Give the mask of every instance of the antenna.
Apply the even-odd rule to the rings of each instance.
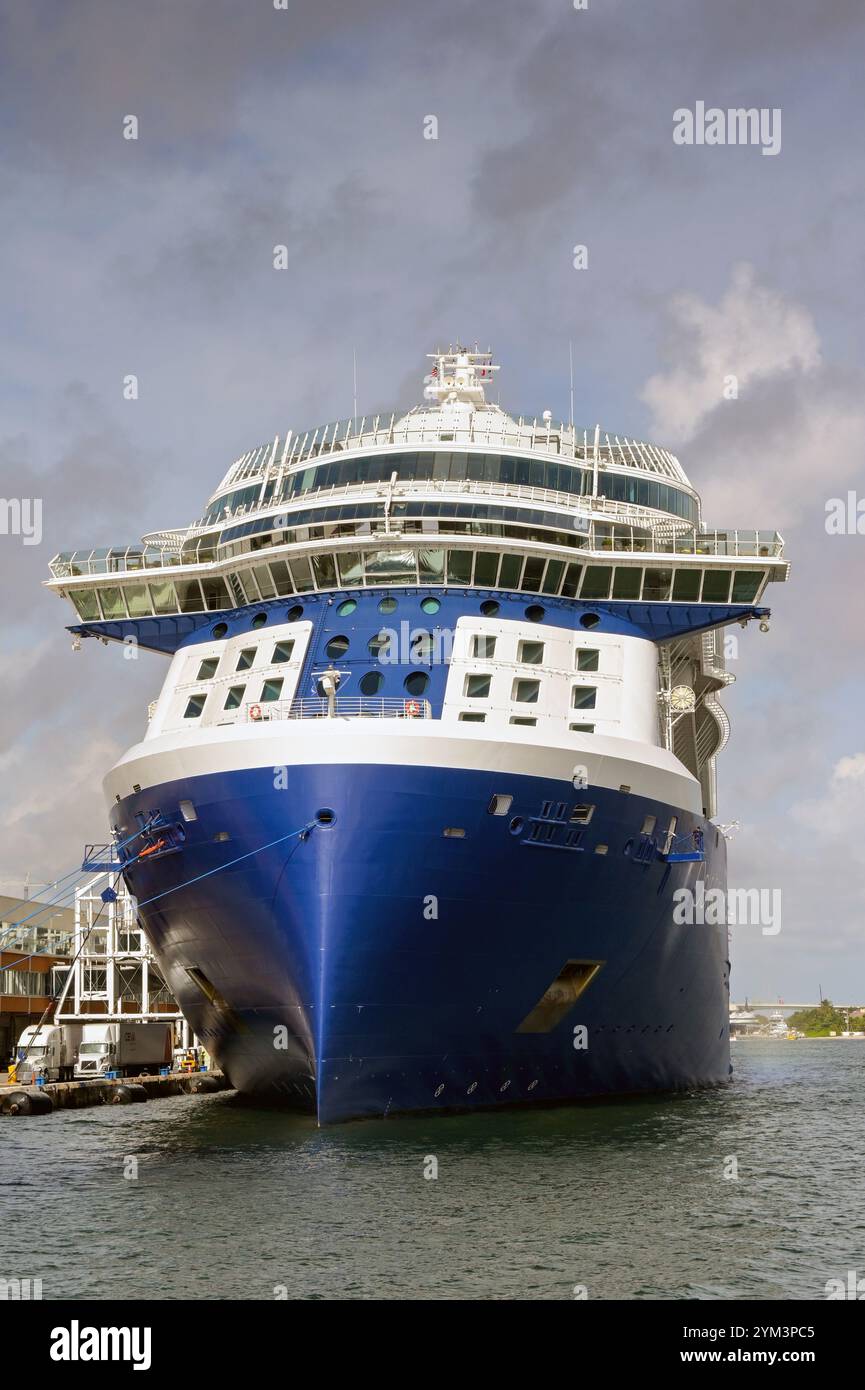
[[[574,426],[574,385],[573,362],[573,346],[572,341],[569,341],[569,355],[570,377],[570,426],[572,430]]]
[[[356,349],[353,349],[353,428],[356,422],[358,405],[357,396],[357,360]]]

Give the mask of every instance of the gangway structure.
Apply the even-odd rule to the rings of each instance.
[[[55,1019],[58,1023],[87,1021],[174,1022],[177,1046],[191,1046],[190,1029],[165,981],[137,915],[137,903],[114,874],[103,870],[86,879],[75,891],[72,966],[59,968],[67,973],[56,1004]]]

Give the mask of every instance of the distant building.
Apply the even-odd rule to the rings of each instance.
[[[13,1054],[14,1045],[24,1028],[32,1023],[37,1023],[62,982],[69,961],[74,925],[73,910],[29,899],[0,896],[0,1071]]]

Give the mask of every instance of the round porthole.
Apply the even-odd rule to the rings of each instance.
[[[228,631],[228,625],[223,622],[218,622],[212,629],[212,638],[219,639],[225,637]]]
[[[287,621],[292,622],[298,621],[303,615],[304,610],[302,605],[294,605],[287,611]]]
[[[500,610],[500,604],[494,600],[484,600],[480,606],[480,611],[483,616],[488,617],[496,616]]]
[[[343,655],[348,650],[350,643],[348,637],[341,634],[330,639],[326,646],[326,653],[329,658],[336,659]]]
[[[384,677],[382,673],[378,671],[369,671],[364,674],[359,683],[359,687],[362,694],[366,696],[373,696],[379,693],[384,683]]]
[[[428,614],[433,614],[438,612],[441,606],[440,602],[436,597],[428,596],[421,601],[421,607],[424,612]]]
[[[432,662],[435,646],[433,633],[417,630],[412,633],[409,652],[409,659],[414,662],[428,664]]]
[[[521,834],[524,826],[524,822],[523,818],[518,816],[512,819],[509,824],[509,830],[512,835],[517,836]]]
[[[528,606],[525,611],[525,616],[527,620],[534,623],[538,623],[542,622],[545,616],[545,610],[543,606],[536,604]]]
[[[384,614],[388,614],[394,612],[397,608],[398,605],[397,600],[391,597],[385,597],[378,604],[379,611]]]
[[[368,649],[371,656],[376,659],[380,659],[383,653],[389,650],[393,634],[385,630],[381,630],[368,640]]]
[[[580,618],[580,622],[581,626],[588,629],[597,626],[600,621],[600,617],[597,613],[591,612],[586,612]]]
[[[335,812],[329,808],[320,808],[315,815],[315,820],[318,825],[324,827],[330,827],[335,823],[336,819]]]
[[[337,611],[340,616],[347,616],[353,613],[357,607],[357,602],[353,599],[347,599],[339,605]]]
[[[260,628],[266,624],[268,619],[266,612],[260,612],[255,614],[250,625],[252,629],[256,629]]]
[[[431,678],[424,672],[411,672],[406,677],[403,683],[405,691],[413,696],[419,696],[424,694],[428,687]]]

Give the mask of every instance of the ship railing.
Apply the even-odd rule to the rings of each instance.
[[[432,708],[429,701],[415,698],[338,696],[331,702],[326,698],[310,697],[296,699],[292,701],[252,702],[245,706],[246,722],[255,723],[300,719],[356,718],[432,719]]]

